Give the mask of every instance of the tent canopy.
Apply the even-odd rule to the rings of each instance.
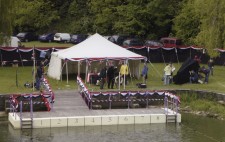
[[[81,73],[87,73],[87,67],[91,60],[92,61],[100,61],[102,60],[107,62],[109,60],[129,60],[130,70],[131,73],[136,75],[137,77],[139,74],[139,66],[140,60],[145,59],[145,57],[138,54],[134,53],[115,44],[109,41],[100,35],[96,33],[84,41],[78,44],[66,49],[61,50],[57,52],[53,52],[51,55],[51,59],[49,65],[48,72],[48,76],[58,80],[60,80],[60,77],[63,71],[62,69],[64,65],[63,66],[62,61],[78,61],[76,62],[69,62],[68,68],[68,72],[71,73],[78,73],[79,67],[77,67],[81,65],[80,70]],[[82,64],[77,62],[79,61],[84,61],[86,65]]]
[[[61,59],[66,59],[76,61],[89,59],[87,60],[92,60],[111,59],[119,59],[117,60],[124,59],[131,59],[133,60],[138,59],[136,60],[144,59],[144,57],[140,55],[127,50],[109,41],[100,35],[96,33],[84,41],[79,44],[73,46],[64,50],[58,51],[59,52],[54,52],[53,55],[56,56]]]

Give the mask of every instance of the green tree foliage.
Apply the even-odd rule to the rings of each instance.
[[[185,40],[187,42],[186,43],[199,45],[207,49],[208,54],[212,57],[218,56],[218,52],[213,49],[217,48],[221,48],[225,47],[225,1],[223,0],[190,0],[186,0],[188,1],[184,4],[182,9],[180,13],[174,20],[174,30],[176,34],[176,36],[181,38]]]
[[[120,34],[133,35],[146,38],[147,37],[151,39],[157,39],[163,36],[168,36],[171,32],[172,20],[176,15],[180,8],[180,0],[68,0],[64,1],[60,0],[17,0],[18,4],[17,11],[17,16],[15,22],[15,27],[22,31],[32,30],[35,31],[52,31],[53,29],[58,32],[81,33],[92,33],[97,32],[104,35]]]
[[[168,1],[162,0],[152,0],[149,4],[148,2],[147,9],[149,14],[147,15],[149,20],[149,33],[152,33],[151,36],[158,37],[164,37],[169,36],[169,35],[171,32],[172,24],[172,20],[177,14],[180,10],[180,6],[182,1],[178,0],[166,0]]]
[[[197,36],[196,39],[196,43],[203,46],[207,49],[209,55],[213,56],[217,56],[218,51],[217,53],[214,49],[217,48],[221,48],[225,47],[225,1],[223,0],[212,0],[214,1],[208,0],[196,0],[195,8],[197,9],[199,14],[200,14],[200,20],[201,24],[200,27],[200,31]]]
[[[14,4],[14,0],[0,0],[0,46],[3,42],[7,42],[9,38],[12,34],[12,27],[14,15],[14,9],[13,11]]]
[[[121,2],[118,0],[106,0],[102,1],[94,0],[90,0],[89,6],[90,8],[90,13],[92,13],[94,18],[93,19],[92,23],[93,25],[93,31],[102,34],[114,34],[113,27],[115,21],[117,21],[116,13],[116,9],[117,5]]]
[[[91,0],[90,5],[91,5],[91,9],[95,16],[94,27],[98,32],[107,33],[127,34],[136,35],[141,37],[158,38],[164,36],[168,36],[171,30],[172,20],[176,14],[179,9],[180,1],[178,0],[166,0],[168,1],[162,0],[125,0],[121,1],[117,0],[107,0],[101,1],[95,0]]]
[[[88,4],[89,0],[73,0],[68,9],[68,13],[67,20],[70,21],[69,24],[69,31],[72,33],[80,34],[84,34],[88,33],[92,31],[92,15],[93,14],[89,13],[89,6]]]
[[[52,24],[58,19],[59,19],[58,11],[55,10],[53,6],[52,8],[52,3],[46,0],[19,0],[18,2],[17,0],[17,4],[16,11],[17,9],[17,14],[15,22],[15,26],[20,28],[19,29],[22,31],[47,31],[51,30],[51,24]]]
[[[194,7],[195,3],[193,2],[196,0],[188,0],[187,2],[183,3],[183,7],[182,9],[177,16],[173,20],[175,24],[174,23],[173,30],[174,30],[176,34],[175,34],[177,38],[183,39],[183,42],[188,45],[192,45],[194,44],[194,40],[195,38],[198,34],[200,30],[199,28],[200,24],[200,15],[199,15]]]

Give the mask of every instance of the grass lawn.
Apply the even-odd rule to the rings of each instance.
[[[66,47],[64,48],[69,47],[70,47],[74,45],[75,44],[67,43],[62,43],[50,42],[52,43],[46,42],[33,41],[31,42],[22,42],[22,46],[23,45],[26,47],[46,47],[50,48],[53,47],[51,48],[60,47]]]
[[[162,80],[161,82],[164,67],[164,63],[155,63],[151,64],[148,64],[149,70],[148,78],[147,83],[148,90],[165,90],[170,89],[168,90],[179,89],[205,90],[215,92],[224,93],[225,91],[225,82],[224,73],[225,67],[223,66],[215,66],[214,69],[214,76],[210,76],[209,79],[209,83],[207,84],[186,84],[180,85],[172,84],[168,86],[164,86]],[[25,88],[24,85],[27,81],[30,83],[32,82],[32,67],[0,67],[0,73],[1,77],[0,84],[0,94],[21,93],[29,93],[33,92],[33,89],[29,88]],[[76,78],[77,77],[73,75],[69,75],[69,81],[67,86],[66,77],[63,77],[63,81],[59,81],[55,80],[49,78],[50,85],[52,86],[53,90],[53,91],[59,89],[77,89]],[[139,83],[143,81],[141,80],[134,79],[131,81],[130,79],[128,86],[126,86],[126,90],[138,90],[136,83]],[[100,91],[99,86],[92,85],[87,83],[87,87],[91,90],[96,91]],[[173,65],[176,67],[176,71],[178,70],[181,65],[175,64]],[[107,91],[106,86],[105,86],[103,91]],[[123,86],[121,86],[121,90],[123,90]],[[115,90],[117,89],[112,89]]]

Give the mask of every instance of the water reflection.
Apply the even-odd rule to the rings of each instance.
[[[0,132],[1,142],[18,142],[19,139],[22,142],[118,142],[128,142],[126,141],[135,142],[184,142],[225,142],[225,134],[224,136],[225,128],[225,122],[217,120],[201,117],[195,116],[188,114],[189,115],[182,114],[182,124],[177,125],[173,124],[161,124],[129,125],[103,126],[81,127],[55,128],[38,129],[28,130],[30,129],[20,130],[14,130],[11,125],[6,122],[0,124]]]

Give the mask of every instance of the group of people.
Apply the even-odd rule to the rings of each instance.
[[[108,85],[108,89],[113,89],[114,85],[119,85],[119,83],[122,84],[123,80],[126,86],[128,83],[128,77],[129,71],[128,66],[125,62],[123,65],[122,64],[119,71],[117,71],[117,67],[113,66],[114,65],[107,67],[102,68],[101,72],[100,70],[99,79],[101,80],[100,83],[100,89],[103,89],[104,85],[106,82],[107,80]],[[147,81],[148,67],[146,63],[144,63],[144,66],[142,70],[141,75],[143,79],[143,83],[146,84]],[[120,74],[120,79],[119,76],[119,72]]]
[[[210,59],[208,62],[208,68],[207,68],[204,66],[201,67],[198,71],[198,72],[192,70],[191,72],[190,70],[190,83],[202,83],[207,84],[209,80],[209,75],[211,74],[213,77],[213,72],[214,64],[213,59]]]
[[[113,65],[111,65],[107,67],[103,67],[100,72],[99,75],[100,85],[100,89],[103,89],[105,83],[107,82],[108,84],[108,89],[113,89],[115,84],[118,85],[119,81],[120,80],[120,84],[124,80],[125,82],[125,84],[127,84],[127,80],[129,72],[128,67],[128,65],[124,63],[125,64],[121,65],[119,72],[117,68],[117,67]],[[119,75],[120,72],[120,79],[118,77]],[[124,79],[125,78],[125,80]]]

